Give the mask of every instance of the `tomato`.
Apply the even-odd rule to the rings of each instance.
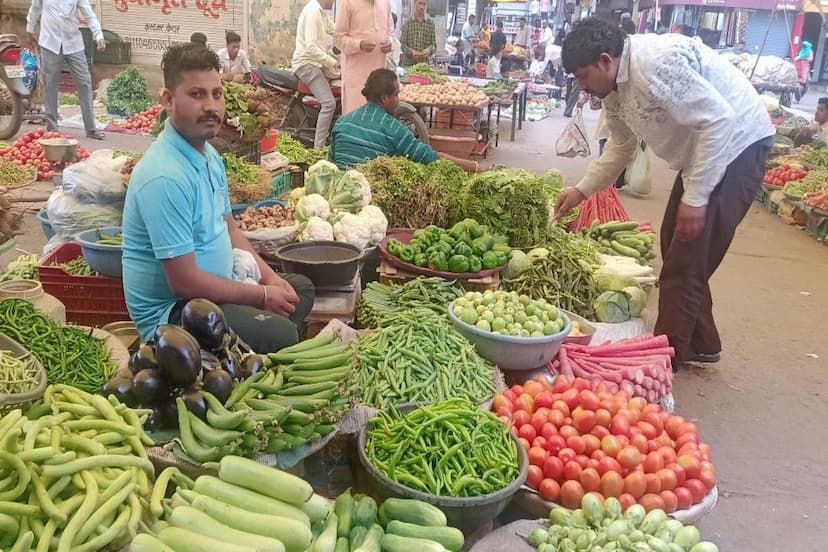
[[[566,447],[565,439],[561,436],[556,434],[557,435],[551,435],[547,440],[547,449],[550,454],[557,455],[560,451]]]
[[[599,460],[599,466],[598,470],[602,477],[605,473],[612,472],[616,472],[620,474],[622,472],[622,468],[618,461],[608,456]]]
[[[684,487],[688,489],[691,493],[693,498],[693,504],[696,504],[702,501],[706,495],[708,491],[706,487],[703,482],[698,479],[689,479],[685,482]]]
[[[575,436],[579,436],[580,434],[577,429],[569,425],[564,425],[559,428],[559,434],[566,439]]]
[[[639,421],[636,425],[641,431],[647,440],[654,440],[661,433],[657,431],[655,426],[645,421]]]
[[[647,455],[643,463],[645,473],[656,473],[664,467],[663,460],[661,456],[656,452],[651,452],[647,454]]]
[[[657,494],[648,493],[638,499],[638,503],[648,512],[658,509],[665,510],[665,505],[664,500]]]
[[[683,487],[678,487],[673,491],[677,498],[677,510],[685,510],[691,507],[693,503],[693,496],[691,492],[687,488]]]
[[[676,476],[677,486],[682,486],[687,478],[686,472],[683,467],[682,467],[677,464],[669,464],[666,468],[674,472]]]
[[[534,400],[530,395],[526,394],[521,394],[514,402],[515,408],[521,410],[527,411],[531,415],[534,411]]]
[[[505,416],[497,415],[498,419],[511,430],[513,427],[512,421],[510,417],[509,416]]]
[[[518,441],[523,447],[527,452],[531,447],[530,442],[524,438],[518,437]],[[512,429],[515,430],[514,426]]]
[[[530,423],[535,429],[539,435],[544,424],[548,423],[548,413],[545,408],[541,410],[537,410],[532,414]]]
[[[553,405],[553,408],[549,412],[547,419],[552,424],[557,428],[563,425],[563,420],[564,422],[565,417],[564,413],[557,409]]]
[[[508,408],[510,411],[514,409],[512,401],[502,394],[498,394],[493,398],[492,407],[495,412],[502,407]]]
[[[571,436],[567,438],[567,446],[573,450],[576,454],[580,455],[584,453],[586,449],[586,445],[583,439],[579,436]]]
[[[500,418],[505,418],[507,421],[507,425],[513,424],[512,413],[510,410],[504,407],[500,407],[500,408],[496,410],[496,416]]]
[[[633,496],[628,493],[624,493],[617,497],[622,506],[622,511],[626,511],[632,505],[636,504],[636,500]]]
[[[585,449],[584,454],[591,456],[595,450],[600,450],[600,440],[595,436],[591,434],[587,434],[582,436],[585,445]]]
[[[645,483],[646,493],[658,493],[662,490],[660,480],[658,476],[654,473],[645,473]]]
[[[596,414],[591,410],[586,410],[580,406],[575,409],[572,416],[573,418],[573,425],[578,429],[580,433],[587,433],[596,425]]]
[[[539,382],[534,380],[530,380],[525,383],[523,387],[523,392],[529,395],[534,398],[537,395],[545,390],[545,386]]]
[[[613,471],[608,471],[601,475],[600,484],[600,492],[607,497],[618,497],[623,493],[624,487],[624,481],[620,473]]]
[[[602,439],[606,436],[610,435],[610,431],[607,427],[596,425],[592,429],[589,433],[600,439]]]
[[[677,460],[678,465],[684,468],[688,480],[693,479],[698,479],[701,471],[701,463],[696,457],[685,454],[679,456]]]
[[[577,455],[572,449],[568,448],[562,448],[558,453],[558,457],[565,463],[576,460]]]
[[[549,455],[546,459],[543,466],[543,474],[545,478],[551,478],[557,481],[563,481],[563,475],[564,463],[559,457]]]
[[[702,470],[699,475],[699,479],[705,486],[705,487],[709,493],[716,484],[716,480],[714,472],[705,470]]]
[[[594,459],[599,461],[606,457],[607,457],[606,453],[602,450],[600,448],[596,450],[590,455],[591,459]]]
[[[580,391],[593,388],[593,384],[588,380],[580,377],[576,377],[573,381],[572,386],[575,389],[580,392]]]
[[[595,424],[599,426],[605,427],[609,427],[612,417],[608,409],[603,408],[599,408],[595,410]]]
[[[570,410],[570,411],[579,405],[580,399],[579,391],[575,388],[571,388],[566,391],[562,394],[562,400],[566,403]]]
[[[585,455],[581,454],[577,455],[575,461],[584,469],[591,467],[591,462],[590,458]]]
[[[553,405],[553,409],[559,411],[563,417],[561,419],[563,424],[563,419],[571,415],[571,411],[567,403],[562,400],[556,400]]]
[[[523,394],[523,388],[521,385],[515,384],[517,385],[513,385],[510,389],[515,396],[517,397]]]
[[[563,475],[565,480],[574,480],[579,481],[583,469],[579,463],[573,460],[568,461],[564,464]]]
[[[677,477],[676,472],[668,468],[664,468],[659,470],[656,474],[660,481],[660,487],[662,491],[671,491],[678,486],[678,481]]]
[[[530,424],[523,424],[519,429],[519,437],[526,439],[529,442],[533,441],[537,437],[537,433],[534,427]]]
[[[669,418],[665,425],[665,429],[666,429],[671,438],[676,439],[678,435],[677,431],[680,425],[684,423],[685,421],[683,417],[674,415]]]
[[[546,408],[551,409],[553,405],[553,402],[551,393],[547,391],[544,391],[535,396],[535,400],[534,403],[537,408]]]
[[[571,387],[571,377],[564,375],[558,375],[553,383],[552,388],[553,393],[562,393]]]
[[[610,425],[610,432],[614,435],[629,435],[630,429],[630,423],[628,419],[619,411],[619,413],[615,414],[612,419]]]
[[[557,481],[547,478],[541,481],[538,490],[541,497],[545,500],[554,502],[557,501],[561,493],[561,488]]]
[[[529,464],[543,468],[542,467],[548,455],[547,451],[540,447],[532,445],[528,452]]]
[[[583,497],[585,493],[583,487],[579,481],[570,480],[567,481],[561,486],[560,491],[561,505],[567,508],[576,509],[580,507]]]
[[[580,392],[580,405],[585,409],[592,411],[596,411],[600,406],[600,400],[597,394],[591,390],[585,389]]]
[[[644,495],[646,490],[646,483],[645,474],[638,472],[633,472],[624,477],[624,492],[630,494],[636,499]]]
[[[697,449],[699,445],[699,440],[697,434],[690,433],[686,433],[676,438],[675,443],[675,449],[677,450],[687,445],[694,445]]]
[[[548,441],[553,435],[557,435],[558,431],[555,425],[546,421],[542,426],[540,431],[540,435],[544,437]]]
[[[515,426],[519,428],[525,425],[530,424],[531,420],[531,414],[530,414],[524,410],[518,410],[513,412],[512,417]]]
[[[649,447],[647,438],[642,434],[638,434],[633,436],[631,440],[630,439],[630,444],[638,449],[642,455],[646,455],[649,451]],[[637,429],[634,425],[631,429]]]
[[[601,449],[609,456],[613,458],[617,457],[622,447],[620,442],[617,437],[612,435],[608,435],[601,440]]]
[[[512,389],[508,389],[502,393],[502,396],[509,400],[510,403],[514,403],[518,395],[514,394],[511,390]]]
[[[580,479],[582,486],[586,492],[599,491],[600,488],[601,478],[597,471],[590,467],[585,469],[581,472]]]
[[[632,469],[639,465],[642,459],[640,451],[635,446],[626,446],[621,449],[618,454],[617,459],[622,468]]]
[[[663,463],[665,467],[671,464],[676,462],[677,456],[673,448],[668,446],[663,446],[658,449],[658,451],[662,458]]]
[[[530,488],[534,489],[538,489],[544,475],[543,470],[539,467],[534,465],[530,465],[528,469],[528,473],[526,483]]]

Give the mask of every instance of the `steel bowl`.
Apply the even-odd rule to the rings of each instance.
[[[44,155],[48,161],[55,163],[72,162],[76,160],[78,141],[74,139],[60,138],[52,138],[48,139],[42,139],[38,140],[38,144],[40,144],[44,151]]]

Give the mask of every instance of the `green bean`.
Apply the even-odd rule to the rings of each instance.
[[[40,383],[38,367],[33,356],[28,353],[21,357],[15,357],[10,351],[0,350],[0,393],[5,394],[16,394],[25,393],[36,388]]]

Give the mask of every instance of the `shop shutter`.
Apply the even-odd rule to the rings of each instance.
[[[784,12],[777,12],[772,21],[765,46],[762,55],[772,55],[780,57],[785,57],[789,55],[790,39],[794,16],[789,12],[786,20]],[[748,13],[745,41],[748,52],[755,54],[761,45],[772,11],[752,11]]]

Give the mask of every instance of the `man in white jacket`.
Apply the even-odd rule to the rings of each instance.
[[[616,25],[592,17],[578,22],[563,43],[562,60],[566,70],[573,73],[584,91],[601,98],[610,135],[603,154],[591,163],[580,183],[563,191],[554,211],[562,217],[588,196],[611,185],[624,168],[633,160],[640,138],[678,173],[661,228],[661,246],[664,263],[660,277],[659,314],[654,333],[667,335],[676,352],[676,366],[688,361],[718,362],[722,345],[713,317],[709,279],[724,258],[738,225],[747,212],[763,177],[765,161],[776,133],[763,103],[745,75],[704,44],[677,34],[628,36]]]
[[[328,75],[338,73],[339,69],[339,62],[332,52],[334,24],[327,12],[333,6],[333,0],[310,0],[300,14],[297,28],[296,45],[291,64],[295,74],[308,88],[321,104],[316,126],[314,141],[314,148],[323,148],[326,144],[336,108],[336,101],[332,92]]]

